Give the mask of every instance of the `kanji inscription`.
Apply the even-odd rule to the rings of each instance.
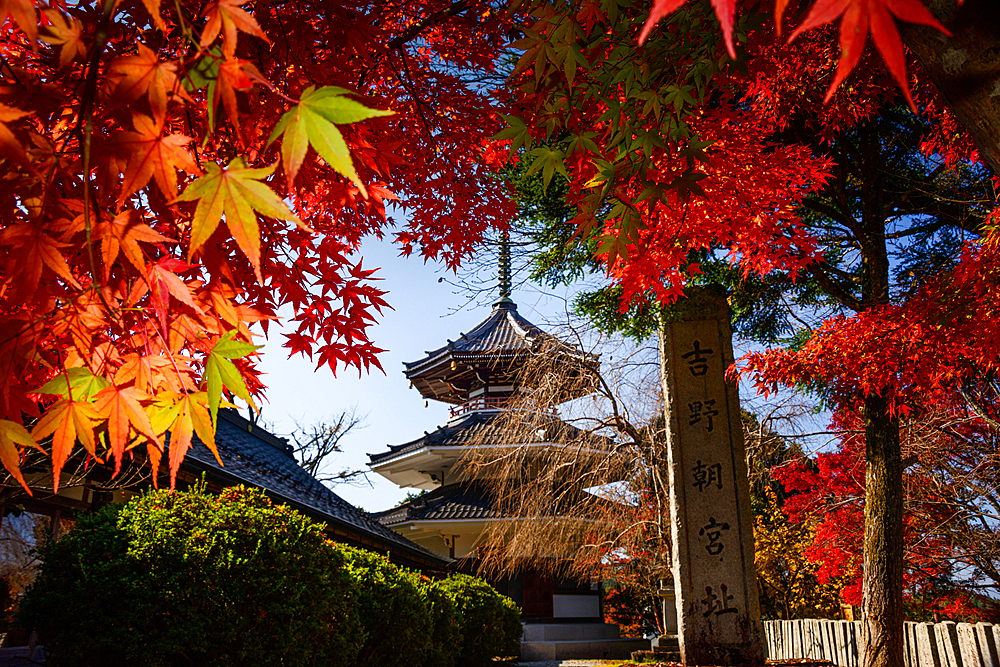
[[[663,324],[664,392],[668,407],[669,459],[672,523],[674,580],[682,661],[690,665],[714,665],[763,664],[764,656],[753,561],[752,522],[738,398],[735,384],[726,382],[725,371],[733,361],[728,309],[724,297],[709,290],[692,290],[692,296],[678,304],[682,318]]]
[[[731,529],[728,523],[718,523],[714,517],[710,517],[708,524],[699,531],[699,536],[706,536],[709,542],[704,546],[710,555],[717,555],[721,554],[725,547],[721,539],[723,531],[727,531]]]
[[[703,422],[707,431],[714,431],[714,425],[713,417],[719,415],[719,411],[715,409],[716,399],[706,399],[703,401],[695,401],[688,404],[689,412],[689,425],[692,425]]]
[[[716,616],[729,613],[737,613],[738,609],[734,606],[730,606],[730,602],[734,599],[734,596],[728,594],[728,588],[726,584],[719,585],[719,593],[716,594],[711,586],[706,586],[706,598],[701,601],[708,609],[703,613],[703,617],[709,617],[713,612]]]
[[[703,492],[705,488],[714,486],[718,489],[722,490],[723,486],[722,466],[721,463],[713,463],[705,464],[699,459],[696,464],[692,469],[693,480],[693,486]]]

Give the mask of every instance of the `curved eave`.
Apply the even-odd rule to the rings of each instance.
[[[518,369],[534,351],[524,349],[483,353],[448,352],[420,367],[403,371],[406,376],[425,399],[439,401],[455,405],[468,401],[468,387],[472,375],[482,371],[492,378],[490,382],[511,383]],[[595,374],[599,365],[599,355],[581,354],[560,349],[557,354],[564,356],[567,362],[576,365],[581,374]],[[561,400],[569,400],[586,395],[589,391],[576,391]]]
[[[409,451],[399,452],[392,456],[368,464],[368,468],[399,486],[420,488],[428,490],[436,488],[441,484],[440,479],[434,479],[432,475],[441,471],[450,470],[470,451],[492,449],[533,449],[572,448],[584,454],[604,454],[603,450],[580,448],[571,443],[533,442],[535,443],[511,444],[474,445],[463,444],[447,446],[425,446]]]

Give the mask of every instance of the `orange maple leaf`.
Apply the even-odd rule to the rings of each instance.
[[[209,121],[210,129],[214,129],[214,115],[220,99],[242,145],[243,139],[240,130],[236,91],[250,89],[254,85],[250,73],[262,78],[254,65],[248,61],[235,58],[227,58],[219,64],[216,78],[210,81],[208,88],[209,100]]]
[[[61,399],[48,408],[32,430],[32,437],[37,441],[52,435],[52,456],[54,492],[58,492],[60,473],[77,440],[81,442],[89,453],[96,458],[96,446],[95,429],[103,419],[90,403],[83,401],[75,401],[67,399]]]
[[[907,81],[905,57],[902,42],[893,16],[907,22],[930,26],[951,37],[950,32],[937,20],[920,0],[817,0],[801,25],[791,34],[789,41],[794,40],[802,32],[833,21],[841,16],[840,35],[841,55],[835,77],[826,94],[824,102],[828,102],[836,90],[861,59],[869,32],[888,69],[899,85],[912,110],[917,112]]]
[[[26,111],[0,104],[0,156],[4,157],[29,169],[33,169],[28,159],[23,146],[7,126],[6,123],[18,120],[27,116],[31,113]]]
[[[161,323],[163,333],[168,332],[167,314],[169,307],[169,298],[171,294],[176,299],[189,306],[197,312],[203,312],[196,302],[192,298],[189,287],[176,275],[174,271],[185,271],[194,267],[179,260],[171,258],[166,258],[148,267],[147,280],[150,293],[150,301]]]
[[[133,382],[136,388],[147,393],[156,394],[163,392],[180,392],[196,390],[196,386],[191,379],[193,371],[185,360],[177,357],[171,358],[160,356],[148,356],[140,357],[137,353],[125,356],[125,362],[115,374],[114,381],[118,386]]]
[[[188,173],[201,175],[202,171],[193,160],[187,147],[191,140],[188,136],[177,134],[162,136],[162,127],[149,117],[141,114],[135,114],[133,120],[135,131],[118,132],[115,142],[126,150],[128,159],[118,203],[119,211],[127,198],[145,186],[153,177],[165,198],[170,199],[176,196],[177,182],[176,169],[182,169]]]
[[[138,44],[138,54],[116,58],[109,66],[109,77],[114,81],[117,76],[113,91],[108,98],[112,106],[124,104],[147,95],[154,120],[159,126],[163,123],[170,100],[178,98],[190,100],[189,95],[179,83],[177,75],[177,64],[173,61],[160,61],[156,53],[142,44]]]
[[[0,420],[0,460],[5,468],[21,485],[29,495],[33,495],[26,483],[20,469],[20,450],[26,448],[34,448],[44,452],[38,445],[24,426],[18,423],[7,420]]]
[[[205,48],[216,39],[221,31],[223,43],[223,53],[228,57],[232,57],[235,52],[238,30],[258,37],[269,42],[256,20],[249,13],[239,8],[249,0],[215,0],[206,6],[203,13],[208,19],[202,31],[200,45]]]
[[[47,9],[42,11],[51,24],[45,27],[45,33],[41,39],[48,44],[60,46],[59,69],[63,69],[78,57],[85,58],[87,51],[87,47],[83,40],[83,23],[76,19],[64,16],[62,12],[54,9]]]
[[[174,488],[178,470],[192,442],[192,436],[195,432],[199,439],[212,451],[220,465],[222,465],[214,440],[214,431],[207,405],[208,397],[206,391],[184,395],[179,402],[180,408],[170,428],[169,449],[170,487]]]
[[[154,432],[149,418],[139,401],[148,400],[149,395],[133,387],[118,387],[111,385],[99,391],[95,397],[95,408],[102,414],[107,416],[108,440],[115,461],[114,476],[120,472],[122,460],[133,430],[162,449],[162,443]]]
[[[32,44],[37,40],[38,30],[38,22],[36,18],[34,6],[31,0],[0,0],[0,24],[9,16],[16,22],[21,29],[28,37]]]
[[[155,243],[168,242],[174,240],[161,235],[151,228],[135,219],[134,211],[128,210],[119,214],[109,222],[102,222],[97,226],[95,236],[101,239],[101,244],[106,274],[117,257],[119,250],[123,251],[124,256],[143,276],[146,272],[145,257],[138,242]]]
[[[142,0],[142,3],[157,27],[163,32],[167,32],[167,27],[160,11],[160,0]]]
[[[27,294],[32,294],[38,287],[42,273],[43,267],[47,267],[73,287],[80,288],[79,283],[75,279],[65,258],[59,249],[68,245],[57,242],[32,225],[14,225],[4,229],[0,237],[0,245],[11,245],[15,250],[9,254],[8,273],[8,281],[16,280],[17,286]]]

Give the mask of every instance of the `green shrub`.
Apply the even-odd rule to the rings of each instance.
[[[221,667],[231,665],[353,665],[363,637],[352,598],[352,581],[341,554],[323,537],[322,526],[283,506],[274,506],[262,492],[237,487],[215,497],[200,490],[182,493],[152,492],[122,507],[113,506],[80,520],[70,534],[44,548],[40,573],[20,605],[20,623],[38,629],[46,646],[55,653],[51,664],[73,666],[122,664],[153,667],[194,664]]]
[[[461,643],[456,665],[463,667],[482,667],[490,664],[495,657],[518,656],[522,629],[519,610],[513,601],[497,592],[487,583],[474,577],[458,574],[436,583],[455,603],[461,636]]]
[[[342,545],[334,547],[345,559],[348,570],[354,578],[354,598],[359,619],[364,629],[364,641],[357,655],[357,664],[375,667],[389,667],[421,665],[430,647],[431,614],[420,591],[420,576],[393,564],[384,556]]]
[[[424,577],[418,585],[429,613],[431,628],[429,647],[422,663],[423,667],[455,667],[461,644],[458,615],[455,603],[438,582]]]

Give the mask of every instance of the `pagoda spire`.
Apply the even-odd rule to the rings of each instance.
[[[499,295],[500,299],[499,303],[513,303],[510,298],[511,290],[511,271],[510,248],[510,235],[508,230],[503,230],[500,237],[498,277],[499,281]]]

